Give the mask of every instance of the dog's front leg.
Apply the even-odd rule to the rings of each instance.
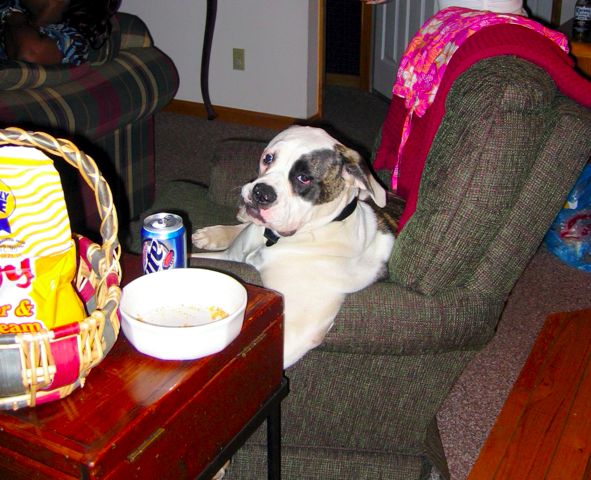
[[[285,265],[280,268],[265,268],[260,274],[265,287],[278,291],[284,296],[284,368],[288,368],[298,361],[309,351],[322,343],[326,334],[330,330],[344,300],[346,295],[336,291],[326,282],[318,279],[318,270],[315,277],[311,277],[310,272],[314,271],[314,266],[302,261]]]
[[[209,245],[210,249],[213,245],[221,246],[228,238],[217,237],[218,234],[236,234],[227,248],[221,251],[216,251],[192,253],[190,257],[199,258],[205,258],[218,259],[251,263],[247,260],[249,256],[264,244],[265,239],[263,233],[264,227],[258,226],[251,223],[246,223],[233,226],[221,226],[209,227],[199,230],[193,235],[193,239],[195,245],[201,248],[205,245]],[[204,237],[211,234],[212,236],[208,239]],[[195,237],[199,242],[195,243]]]
[[[195,231],[192,236],[192,242],[194,246],[201,249],[217,251],[222,250],[226,250],[238,236],[249,224],[247,222],[235,225],[219,225],[201,228]]]

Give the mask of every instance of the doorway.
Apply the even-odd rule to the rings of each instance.
[[[357,88],[363,91],[370,91],[371,86],[370,81],[372,30],[372,7],[365,4],[359,0],[325,0],[325,85],[337,85]]]

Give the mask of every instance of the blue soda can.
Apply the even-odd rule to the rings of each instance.
[[[187,248],[186,231],[181,217],[175,214],[163,212],[148,216],[144,221],[141,232],[142,250],[142,260],[143,270],[145,274],[175,268],[185,268],[187,265]]]

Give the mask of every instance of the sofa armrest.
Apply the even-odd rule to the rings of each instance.
[[[146,25],[138,16],[129,13],[117,12],[111,19],[112,30],[110,35],[106,42],[98,49],[91,49],[88,61],[94,67],[99,66],[113,59],[119,54],[120,50],[126,50],[134,48],[146,48],[153,47],[153,41]]]
[[[364,290],[348,295],[336,319],[334,325],[318,348],[324,351],[355,354],[394,355],[420,355],[462,350],[475,350],[486,344],[494,334],[504,303],[500,300],[486,297],[466,289],[456,289],[434,296],[425,295],[389,282],[377,282]],[[218,270],[236,277],[242,281],[258,285],[263,285],[255,267],[237,262],[192,258],[191,266]]]
[[[0,91],[16,91],[26,89],[33,89],[56,86],[68,82],[75,81],[87,75],[91,68],[89,62],[79,66],[62,65],[50,66],[44,66],[18,61],[6,61],[0,69]]]
[[[149,32],[144,22],[137,16],[125,13],[116,13],[112,19],[112,31],[110,36],[100,49],[90,50],[88,62],[79,66],[65,65],[46,66],[17,61],[5,62],[0,70],[0,91],[4,90],[8,91],[12,90],[31,89],[50,87],[77,80],[87,75],[93,67],[97,67],[111,60],[117,56],[120,50],[134,48],[145,48],[153,45]]]
[[[351,353],[398,355],[419,355],[427,353],[440,353],[459,350],[474,350],[487,343],[494,334],[497,322],[504,305],[503,301],[481,295],[463,288],[450,290],[434,296],[426,295],[389,282],[378,282],[361,291],[348,295],[336,319],[333,327],[319,348],[328,351]]]
[[[141,48],[145,48],[153,46],[153,42],[146,24],[137,16],[131,14],[119,12],[114,17],[115,23],[119,23],[118,27],[120,32],[120,49]]]
[[[80,66],[66,65],[58,65],[46,66],[19,61],[9,61],[4,63],[0,69],[0,91],[5,91],[51,87],[78,80],[89,74],[90,70],[103,64],[113,59],[122,47],[122,39],[125,39],[125,48],[132,46],[144,46],[147,42],[145,38],[150,36],[145,25],[138,17],[128,14],[118,13],[111,19],[112,29],[111,34],[104,44],[98,49],[90,49],[88,61]],[[124,38],[122,32],[126,33]]]

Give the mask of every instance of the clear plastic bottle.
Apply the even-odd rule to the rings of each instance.
[[[591,0],[577,0],[575,7],[573,25],[573,40],[581,42],[591,42]]]

